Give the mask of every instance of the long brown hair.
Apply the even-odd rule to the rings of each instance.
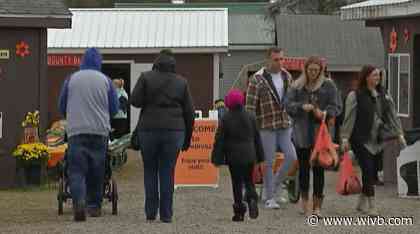
[[[364,66],[363,66],[360,72],[359,77],[359,89],[366,89],[367,87],[367,79],[371,73],[377,69],[379,69],[378,68],[372,65],[366,65]]]
[[[311,56],[305,61],[304,68],[304,73],[307,78],[308,76],[308,68],[311,64],[315,64],[320,66],[320,72],[318,78],[323,74],[324,70],[323,62],[322,61],[320,57],[316,56]]]

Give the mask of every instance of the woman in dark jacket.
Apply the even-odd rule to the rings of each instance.
[[[186,80],[175,73],[175,58],[170,54],[160,54],[155,63],[153,70],[142,74],[137,83],[133,91],[131,98],[131,103],[134,107],[141,108],[141,113],[139,118],[138,127],[139,143],[144,165],[145,205],[146,219],[153,222],[156,218],[159,207],[160,220],[167,223],[171,222],[173,213],[172,209],[174,182],[174,174],[175,166],[179,152],[189,149],[194,121],[194,112],[189,88]]]
[[[403,145],[405,142],[400,122],[396,114],[392,99],[386,93],[380,85],[380,72],[378,68],[370,65],[366,65],[361,69],[359,88],[355,91],[351,92],[346,99],[345,116],[341,131],[342,147],[344,151],[348,151],[351,147],[358,161],[362,171],[362,184],[363,182],[362,194],[360,195],[356,209],[369,215],[374,216],[379,215],[375,204],[375,186],[377,174],[377,158],[381,156],[386,138],[398,138]],[[386,136],[380,134],[386,132]]]
[[[309,197],[310,163],[310,157],[315,141],[315,135],[320,125],[321,121],[325,118],[327,123],[334,122],[335,117],[340,114],[341,109],[341,105],[336,86],[333,81],[324,77],[322,60],[317,57],[311,57],[305,62],[304,71],[300,78],[293,83],[287,95],[286,104],[287,111],[293,120],[293,138],[297,151],[299,163],[299,178],[301,194],[302,213],[308,215],[309,211],[308,204]],[[313,174],[313,213],[319,216],[323,199],[324,177],[324,169],[317,165],[312,166]],[[335,126],[329,126],[330,131]]]
[[[258,217],[258,208],[257,203],[258,197],[252,179],[252,175],[254,167],[257,163],[263,162],[264,158],[264,154],[260,137],[256,124],[256,118],[244,110],[244,97],[240,90],[231,90],[225,98],[225,103],[229,110],[222,118],[219,124],[215,139],[214,148],[212,154],[212,163],[217,166],[228,164],[231,175],[233,190],[234,202],[233,206],[234,214],[232,221],[243,221],[246,211],[246,207],[243,201],[242,193],[244,184],[246,191],[246,199],[248,206],[250,218],[255,219]]]

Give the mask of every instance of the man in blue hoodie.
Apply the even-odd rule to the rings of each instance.
[[[106,152],[108,141],[109,133],[111,129],[110,120],[118,111],[118,100],[116,92],[111,80],[101,72],[102,57],[97,49],[93,48],[88,48],[84,55],[80,66],[80,70],[71,75],[65,82],[62,88],[59,101],[59,110],[66,118],[67,122],[67,126],[66,130],[68,138],[69,147],[67,152],[68,170],[70,189],[73,201],[74,221],[86,221],[85,207],[90,216],[95,217],[101,216],[101,205],[103,193],[103,184],[105,169]]]

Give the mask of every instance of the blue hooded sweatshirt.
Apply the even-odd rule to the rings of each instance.
[[[111,80],[101,72],[102,57],[98,50],[94,48],[88,48],[82,59],[80,70],[74,73],[64,82],[59,99],[59,109],[62,115],[66,117],[67,123],[67,130],[68,137],[84,134],[90,134],[95,135],[108,136],[111,129],[110,122],[111,117],[117,113],[119,108],[117,94]]]

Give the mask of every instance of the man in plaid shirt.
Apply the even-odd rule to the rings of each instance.
[[[291,76],[283,67],[284,53],[282,49],[276,48],[270,48],[267,53],[267,66],[263,68],[259,71],[250,79],[247,90],[246,103],[246,109],[250,112],[255,114],[258,124],[265,154],[266,170],[264,178],[264,189],[265,193],[262,198],[265,202],[265,207],[271,209],[279,209],[280,207],[275,198],[276,194],[280,194],[281,185],[291,165],[297,159],[295,148],[291,139],[292,130],[290,120],[283,104],[288,89],[292,81]],[[276,153],[279,148],[284,153],[285,159],[281,167],[274,177],[273,175],[272,168]]]

